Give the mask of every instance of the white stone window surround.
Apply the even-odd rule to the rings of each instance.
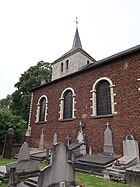
[[[47,117],[48,113],[47,114],[48,106],[48,100],[46,96],[47,95],[42,95],[38,100],[36,112],[36,121],[34,122],[39,123],[44,123],[39,121],[40,107],[40,102],[43,97],[46,99],[46,105],[45,116],[45,120],[43,121],[47,121]]]
[[[112,114],[107,115],[103,115],[103,117],[106,117],[117,114],[117,112],[115,112],[115,108],[113,107],[118,103],[114,102],[114,98],[116,95],[116,93],[113,93],[113,87],[115,87],[115,85],[113,85],[112,80],[107,77],[102,77],[98,79],[98,81],[97,79],[93,85],[92,90],[90,91],[92,94],[92,99],[91,97],[92,105],[91,107],[92,111],[92,115],[90,116],[95,117],[102,117],[101,115],[97,116],[97,112],[96,101],[96,87],[99,82],[103,80],[104,80],[108,81],[110,86],[108,87],[110,87],[111,103]]]
[[[76,112],[75,106],[75,102],[76,104],[75,99],[76,95],[75,94],[74,89],[70,87],[69,87],[65,89],[64,89],[61,95],[60,100],[60,106],[59,104],[60,108],[59,114],[60,114],[59,120],[62,121],[60,120],[64,121],[63,120],[69,121],[67,120],[72,120],[70,119],[63,119],[63,115],[64,101],[64,93],[68,90],[72,91],[73,100],[73,104],[72,107],[73,105],[72,112],[72,119],[76,118],[74,114],[75,110]]]

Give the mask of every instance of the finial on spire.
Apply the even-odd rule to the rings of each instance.
[[[78,19],[77,16],[75,21],[76,23],[76,30],[73,42],[72,48],[78,48],[82,49],[82,44],[81,43],[79,34],[78,29]]]
[[[78,18],[76,17],[75,23],[76,21],[76,27],[78,27]]]

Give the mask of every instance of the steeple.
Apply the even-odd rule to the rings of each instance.
[[[72,49],[77,48],[81,48],[82,50],[82,46],[79,34],[78,29],[78,22],[76,17],[76,30],[73,42]]]

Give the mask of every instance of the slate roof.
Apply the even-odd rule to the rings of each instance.
[[[82,49],[82,46],[79,34],[78,29],[76,26],[76,30],[73,42],[72,48],[75,49],[73,48],[78,48]]]

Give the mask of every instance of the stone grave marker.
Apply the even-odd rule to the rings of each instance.
[[[42,130],[40,138],[39,147],[39,151],[44,151],[44,131]]]
[[[56,145],[58,143],[57,134],[56,132],[53,137],[53,145]]]
[[[27,128],[25,135],[27,144],[29,142],[29,138],[31,135],[31,127],[32,126],[28,125],[28,130]]]
[[[139,162],[139,153],[138,142],[134,140],[134,137],[130,134],[126,136],[126,140],[123,141],[123,157],[120,158],[116,160],[112,166],[113,167],[110,167],[106,168],[106,174],[108,174],[111,180],[125,181],[125,172],[127,168],[135,165]]]
[[[14,129],[13,128],[9,128],[7,132],[5,140],[4,145],[2,156],[4,158],[11,158],[12,149],[14,137]]]
[[[103,151],[105,155],[114,155],[113,145],[112,140],[112,133],[110,128],[109,127],[109,123],[106,124],[107,127],[104,132],[104,149],[103,147],[104,151]]]
[[[6,165],[6,171],[9,175],[10,171],[11,168],[16,168],[16,172],[21,175],[32,174],[32,175],[39,172],[40,171],[36,161],[30,159],[30,153],[29,148],[27,142],[24,142],[19,152],[18,156],[18,160],[16,162],[10,163]]]
[[[73,165],[68,163],[68,153],[67,146],[59,143],[55,145],[52,150],[51,161],[50,165],[45,168],[44,169],[40,174],[38,178],[38,187],[50,187],[59,186],[63,184],[65,184],[65,186],[71,185],[75,185],[75,170],[73,166]]]
[[[77,140],[76,138],[77,143],[83,143],[84,142],[84,138],[83,129],[84,125],[82,121],[80,121],[78,127],[78,131]]]
[[[134,140],[134,137],[130,134],[126,136],[126,140],[123,141],[123,152],[124,156],[129,157],[137,158],[137,162],[139,162],[139,153],[138,142]],[[127,159],[125,161],[127,164]]]
[[[68,134],[65,138],[67,146],[68,145],[70,145],[70,141],[71,139],[69,135]]]
[[[10,169],[10,173],[9,180],[8,187],[16,187],[19,182],[18,173],[16,173],[16,168],[12,167],[14,168],[11,167]]]

